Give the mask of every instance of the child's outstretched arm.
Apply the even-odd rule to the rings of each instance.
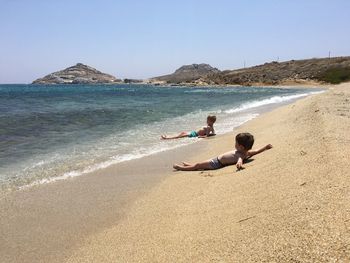
[[[210,134],[215,134],[214,126],[210,126],[208,127],[209,129],[208,128],[207,132],[208,137]]]
[[[273,147],[271,144],[269,144],[257,150],[249,150],[247,156],[247,158],[249,158],[255,155],[270,149]]]
[[[208,136],[211,136],[216,135],[215,132],[214,126],[211,126],[211,130],[210,128]]]

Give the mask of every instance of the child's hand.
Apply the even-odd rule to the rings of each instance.
[[[272,148],[274,147],[270,144],[269,144],[265,146],[266,151],[267,150]]]
[[[236,166],[238,170],[243,169],[243,161],[240,157],[236,164]]]

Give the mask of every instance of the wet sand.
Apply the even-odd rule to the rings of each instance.
[[[10,195],[0,201],[1,217],[0,262],[317,262],[346,262],[350,257],[350,174],[348,169],[350,160],[350,83],[332,87],[323,94],[315,95],[264,114],[240,127],[229,134],[209,139],[165,154],[160,154],[110,167],[97,173],[33,188]],[[234,166],[215,171],[173,172],[170,165],[174,162],[185,161],[199,161],[216,156],[220,153],[231,149],[234,145],[234,135],[242,131],[248,131],[255,135],[255,148],[270,143],[274,145],[273,149],[256,156],[245,165],[246,169],[237,172]]]
[[[0,262],[62,262],[89,236],[96,234],[106,228],[118,223],[125,215],[130,206],[139,198],[149,192],[155,186],[167,177],[167,172],[171,171],[171,164],[174,159],[178,161],[189,152],[203,150],[206,145],[200,142],[195,144],[168,151],[167,154],[161,153],[138,159],[117,164],[95,172],[81,176],[46,184],[36,186],[8,194],[0,198]]]

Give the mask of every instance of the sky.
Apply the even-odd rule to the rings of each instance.
[[[0,83],[31,83],[34,79],[79,63],[83,63],[120,78],[148,78],[171,73],[184,64],[207,63],[222,70],[241,68],[278,60],[282,61],[320,57],[327,57],[330,51],[332,56],[350,56],[350,0],[214,0],[178,0],[174,1],[158,0],[27,0],[0,0]]]

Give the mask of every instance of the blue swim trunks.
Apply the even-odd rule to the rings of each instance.
[[[188,136],[188,137],[192,138],[193,137],[198,137],[198,135],[196,131],[193,131],[189,133]]]

